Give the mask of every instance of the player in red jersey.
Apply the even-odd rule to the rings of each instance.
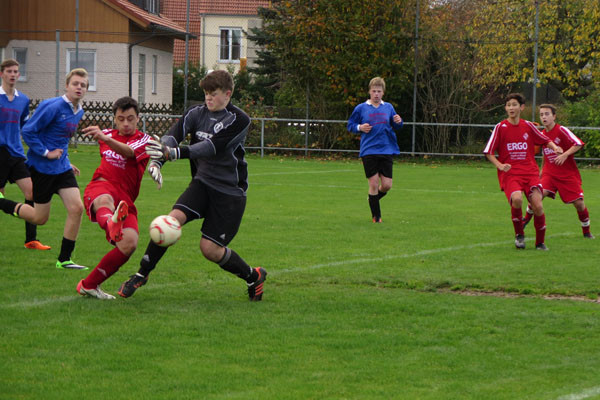
[[[590,224],[589,213],[584,203],[581,177],[573,155],[582,148],[585,144],[567,128],[556,123],[556,106],[549,104],[542,104],[539,109],[541,121],[544,127],[543,133],[547,136],[556,144],[562,146],[564,154],[557,155],[551,148],[543,147],[543,166],[541,176],[544,197],[555,198],[557,191],[565,204],[573,204],[576,209],[582,228],[584,238],[594,239],[590,231]],[[524,226],[532,219],[533,212],[529,206],[524,221]]]
[[[525,249],[525,243],[522,208],[523,200],[522,192],[524,192],[534,211],[534,224],[536,231],[536,249],[547,250],[544,240],[546,227],[542,199],[542,187],[540,182],[538,165],[535,161],[535,145],[546,145],[558,154],[562,154],[562,149],[554,143],[537,129],[533,123],[520,119],[520,115],[525,105],[524,97],[517,93],[510,93],[505,100],[505,108],[508,118],[502,121],[496,125],[484,150],[484,155],[498,168],[498,178],[501,190],[504,191],[511,206],[511,215],[516,236],[515,245],[517,249]],[[494,154],[498,152],[498,158]]]
[[[86,127],[83,132],[98,141],[101,157],[101,162],[84,192],[84,205],[90,220],[97,223],[106,233],[106,239],[116,247],[108,252],[90,274],[77,284],[77,293],[101,299],[114,299],[115,297],[101,290],[100,284],[110,277],[126,262],[136,249],[139,235],[136,209],[134,202],[138,196],[142,179],[149,159],[145,152],[146,145],[152,137],[136,129],[139,119],[139,109],[137,101],[130,97],[124,97],[117,100],[113,106],[114,122],[117,129],[102,130],[97,126]],[[160,189],[163,180],[158,167],[151,162],[148,170]]]

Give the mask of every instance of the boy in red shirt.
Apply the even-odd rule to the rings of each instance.
[[[505,102],[505,108],[508,118],[497,124],[494,129],[484,151],[488,160],[494,164],[498,170],[498,178],[501,190],[505,192],[511,208],[511,215],[516,237],[515,242],[516,249],[525,249],[525,243],[522,209],[523,199],[522,193],[525,193],[534,213],[534,224],[536,231],[536,249],[543,250],[548,250],[544,242],[546,225],[542,201],[542,187],[540,182],[538,165],[535,161],[535,145],[546,145],[558,154],[562,154],[562,149],[554,143],[537,129],[533,123],[520,119],[520,114],[523,110],[525,105],[524,97],[516,92],[507,96]],[[498,158],[494,154],[498,152]]]
[[[97,223],[106,233],[106,239],[116,247],[108,252],[92,272],[84,279],[79,282],[76,289],[79,294],[100,299],[115,299],[112,295],[101,290],[100,284],[110,277],[130,258],[137,246],[139,234],[136,208],[134,202],[138,196],[141,183],[149,158],[145,151],[146,145],[152,137],[136,129],[139,119],[139,109],[137,101],[130,97],[122,97],[114,103],[113,110],[116,129],[102,130],[97,126],[86,127],[83,132],[98,141],[101,157],[101,162],[84,192],[84,205],[90,220]],[[151,162],[148,170],[160,189],[162,178],[159,168]]]
[[[549,104],[542,104],[539,109],[541,121],[544,127],[543,133],[555,143],[563,148],[564,153],[557,155],[551,148],[543,147],[543,166],[541,176],[544,197],[555,198],[557,191],[565,204],[573,204],[576,209],[582,228],[584,238],[595,239],[590,230],[590,224],[589,213],[583,200],[582,180],[573,155],[582,148],[585,144],[567,128],[556,123],[556,106]],[[534,211],[528,206],[524,222],[524,227],[531,219]]]

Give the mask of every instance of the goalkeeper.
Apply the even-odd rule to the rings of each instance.
[[[183,158],[190,159],[193,179],[186,190],[178,198],[169,214],[174,217],[183,225],[196,219],[204,219],[201,230],[200,249],[205,258],[217,264],[223,269],[246,281],[249,299],[253,301],[261,301],[263,292],[263,286],[267,273],[263,268],[252,268],[234,251],[227,247],[238,231],[246,205],[247,177],[247,164],[244,158],[244,143],[250,124],[249,116],[230,102],[234,87],[232,76],[227,71],[217,70],[208,74],[200,83],[205,95],[205,104],[190,107],[178,121],[160,141],[150,141],[146,147],[146,151],[153,161],[161,164]],[[150,241],[142,258],[139,271],[120,286],[119,295],[123,297],[131,297],[138,288],[147,283],[148,277],[167,249]],[[190,146],[178,146],[190,134]]]

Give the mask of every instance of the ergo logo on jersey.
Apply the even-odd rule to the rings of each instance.
[[[508,151],[521,150],[526,150],[528,149],[528,145],[527,142],[517,142],[515,143],[507,143],[507,149]]]

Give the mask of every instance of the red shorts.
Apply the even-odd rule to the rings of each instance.
[[[131,200],[124,194],[107,181],[92,181],[86,187],[83,194],[85,211],[92,222],[97,222],[95,214],[92,209],[94,200],[101,195],[109,194],[113,199],[115,208],[122,200],[128,204],[128,215],[123,224],[123,228],[130,228],[139,233],[137,215],[137,209]]]
[[[527,198],[529,198],[533,192],[536,187],[542,195],[542,186],[540,182],[539,176],[537,175],[514,175],[504,176],[502,183],[502,188],[510,204],[511,202],[511,195],[515,192],[525,192]]]
[[[541,180],[544,191],[547,191],[547,195],[553,199],[555,199],[556,193],[558,191],[561,199],[564,203],[572,203],[579,199],[583,199],[584,196],[581,185],[582,183],[580,178],[576,177],[571,177],[561,178],[549,175],[544,175]]]

